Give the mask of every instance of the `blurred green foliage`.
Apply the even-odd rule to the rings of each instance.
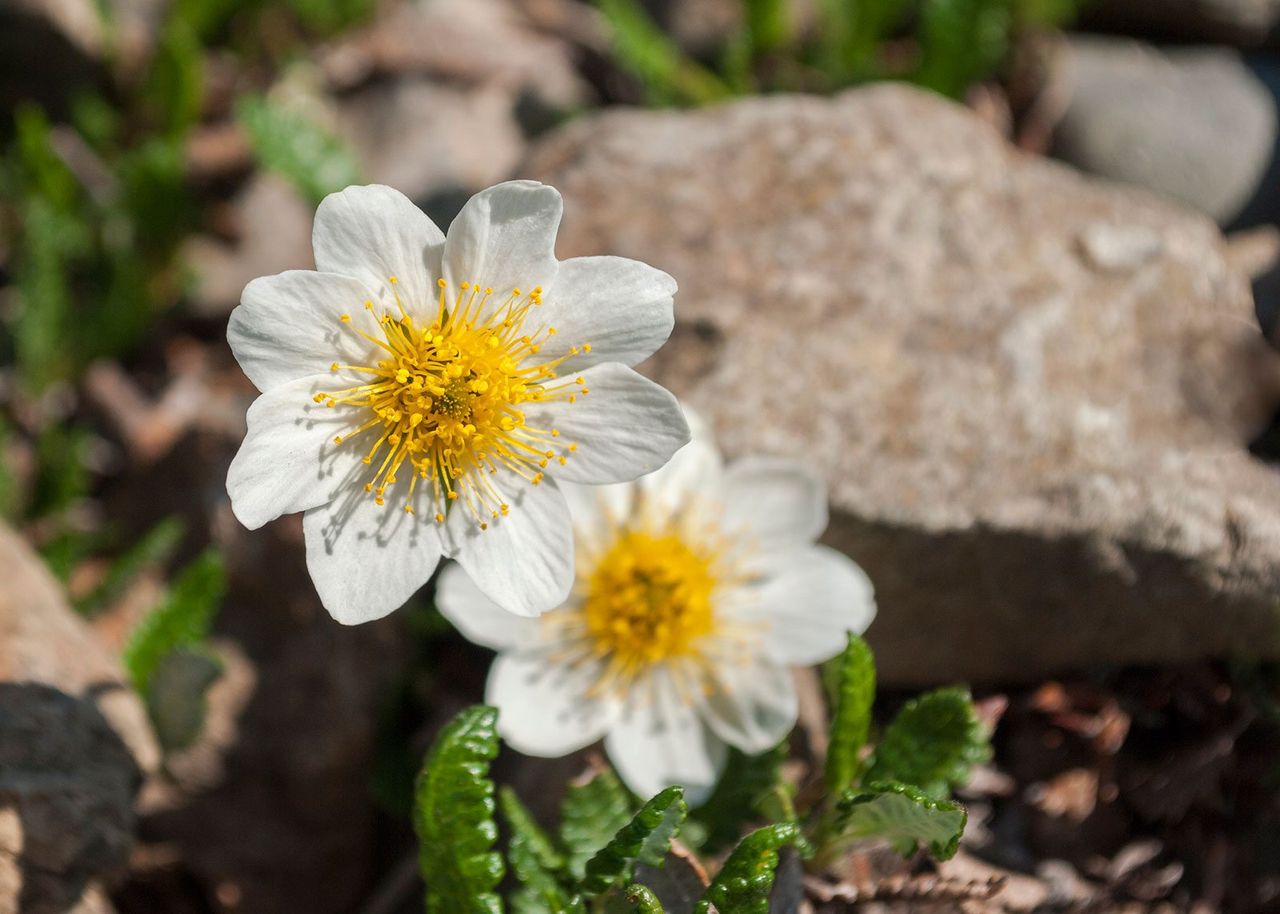
[[[257,159],[262,166],[289,179],[299,191],[313,203],[317,204],[329,193],[360,181],[360,172],[353,154],[342,142],[302,112],[261,95],[248,95],[239,100],[236,111],[238,120],[246,130]]]
[[[70,515],[92,494],[94,475],[89,466],[93,435],[76,410],[75,387],[89,363],[101,358],[124,359],[136,354],[159,318],[180,304],[192,281],[180,259],[184,240],[202,225],[206,188],[193,187],[187,159],[188,141],[207,113],[205,61],[211,51],[238,60],[242,79],[266,89],[289,60],[303,54],[307,39],[326,36],[357,23],[372,12],[374,0],[172,0],[145,63],[115,57],[114,23],[103,18],[108,38],[103,80],[68,90],[64,116],[58,119],[34,103],[20,104],[0,130],[0,250],[7,256],[0,277],[6,306],[0,327],[0,370],[11,379],[0,407],[0,512],[6,520],[37,526],[34,537],[55,573],[64,578],[85,557],[116,544],[111,536]],[[253,94],[238,112],[262,164],[287,176],[312,201],[357,179],[351,154],[306,117]],[[105,604],[100,592],[83,608],[91,612]]]
[[[226,573],[221,555],[211,547],[180,571],[163,600],[139,623],[129,637],[121,659],[135,689],[142,696],[162,748],[169,752],[190,745],[203,728],[207,690],[223,671],[221,662],[208,647],[207,638],[226,591]],[[152,548],[169,533],[152,536]]]
[[[616,63],[636,79],[649,105],[702,105],[731,96],[774,91],[831,92],[864,82],[885,79],[906,80],[953,97],[960,97],[971,84],[996,75],[1008,59],[1018,34],[1066,25],[1088,0],[816,0],[812,26],[800,31],[794,21],[794,0],[741,0],[741,24],[712,64],[687,55],[652,19],[641,0],[595,0],[611,31]]]

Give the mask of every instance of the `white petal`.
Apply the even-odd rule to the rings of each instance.
[[[503,739],[518,751],[530,756],[557,757],[587,746],[600,738],[612,722],[615,712],[613,704],[587,696],[597,677],[597,671],[589,666],[571,666],[551,663],[544,653],[536,652],[500,654],[491,669],[486,688],[486,702],[499,708],[498,729]]]
[[[606,751],[617,772],[630,789],[645,799],[672,785],[683,785],[689,805],[698,805],[710,795],[726,763],[727,749],[723,742],[703,724],[695,707],[681,698],[674,684],[664,672],[659,671],[637,686],[605,740]]]
[[[762,551],[814,542],[826,528],[828,515],[825,486],[812,470],[797,461],[771,457],[751,457],[737,461],[729,466],[725,476],[723,525],[726,530],[748,532]]]
[[[537,313],[540,320],[555,327],[558,334],[542,346],[542,357],[553,358],[585,343],[591,345],[591,352],[569,358],[563,365],[563,372],[576,372],[601,362],[617,362],[630,366],[639,363],[654,353],[670,336],[673,326],[673,298],[677,283],[669,275],[642,262],[614,256],[577,257],[562,262],[554,284],[545,297],[545,303]]]
[[[771,553],[753,563],[753,571],[762,574],[761,582],[743,588],[737,596],[743,601],[739,614],[744,618],[761,621],[769,627],[764,649],[775,662],[791,666],[806,666],[824,661],[840,652],[846,644],[848,632],[864,633],[876,615],[873,585],[864,571],[852,560],[836,550],[820,545]]]
[[[432,576],[441,556],[441,538],[421,492],[415,494],[419,513],[407,514],[403,509],[407,496],[407,484],[402,480],[387,490],[385,504],[379,507],[361,484],[348,485],[333,503],[307,511],[304,516],[307,566],[323,605],[336,620],[344,624],[356,624],[380,618],[402,606]],[[369,468],[360,463],[359,483]]]
[[[572,483],[560,483],[560,488],[569,506],[578,547],[590,549],[607,548],[617,528],[630,519],[638,486],[635,482],[583,487]],[[584,569],[579,569],[580,576]]]
[[[691,429],[691,440],[674,455],[668,463],[638,480],[648,501],[669,512],[677,511],[694,499],[704,499],[717,504],[723,482],[723,460],[705,423],[700,417],[686,409],[684,413]],[[705,515],[697,519],[705,520]]]
[[[256,399],[247,412],[248,432],[228,471],[227,488],[235,515],[248,529],[256,529],[279,515],[301,511],[327,503],[357,466],[361,455],[353,448],[338,448],[331,439],[352,429],[356,423],[348,408],[328,408],[313,402],[313,394],[333,384],[332,375],[306,377],[274,387]]]
[[[710,728],[727,743],[749,754],[758,754],[772,748],[788,734],[794,726],[798,716],[798,699],[790,672],[781,666],[760,660],[744,662],[740,659],[735,662],[722,662],[715,665],[708,678],[708,688],[701,698],[703,715]]]
[[[317,269],[350,276],[379,292],[386,291],[388,301],[394,301],[389,279],[396,277],[395,289],[408,312],[416,317],[434,314],[437,291],[435,283],[440,276],[444,237],[439,228],[405,194],[384,185],[351,186],[326,197],[317,210],[313,230],[313,248]]]
[[[546,471],[559,479],[582,484],[602,484],[632,480],[663,465],[690,439],[688,425],[677,401],[668,391],[629,368],[616,363],[606,363],[589,368],[580,375],[589,394],[571,403],[564,399],[543,403],[525,411],[529,427],[559,430],[561,442],[578,444],[563,467],[553,462]]]
[[[498,651],[511,650],[535,643],[538,632],[538,623],[535,619],[517,616],[503,609],[483,594],[458,564],[450,564],[442,570],[436,585],[436,604],[443,615],[467,638],[474,643]]]
[[[232,311],[227,330],[228,341],[243,371],[262,392],[292,380],[328,372],[332,363],[367,365],[375,346],[355,331],[381,335],[376,321],[365,307],[365,301],[377,301],[377,295],[352,277],[308,271],[292,271],[256,279],[246,285],[240,305]],[[351,321],[343,323],[341,316],[348,315]]]
[[[454,504],[446,523],[449,551],[483,594],[513,614],[533,617],[561,605],[567,596],[573,583],[573,546],[571,521],[564,497],[550,478],[535,486],[507,471],[488,477],[510,508],[507,514],[496,519],[486,517],[487,529],[482,529],[460,500]]]
[[[491,187],[473,196],[464,206],[449,228],[443,262],[444,277],[452,294],[457,295],[463,281],[493,288],[492,306],[501,305],[515,287],[527,292],[538,286],[549,290],[557,274],[554,246],[563,206],[560,194],[552,187],[532,181],[511,181]]]

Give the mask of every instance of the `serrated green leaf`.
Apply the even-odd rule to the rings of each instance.
[[[314,203],[319,203],[327,194],[360,182],[360,172],[355,157],[345,144],[306,115],[262,96],[245,96],[236,106],[237,118],[245,128],[256,157],[264,167],[290,180],[300,192]]]
[[[909,785],[897,783],[872,783],[866,791],[847,791],[838,802],[835,819],[837,834],[844,839],[878,838],[888,841],[896,851],[908,857],[919,843],[925,844],[936,859],[945,861],[955,854],[967,820],[967,811],[957,803],[931,797]]]
[[[150,695],[152,678],[157,667],[166,656],[175,650],[200,646],[206,639],[226,588],[225,572],[222,559],[216,550],[211,548],[186,567],[178,576],[164,601],[138,624],[123,651],[123,663],[136,690],[144,696]]]
[[[566,851],[566,871],[574,881],[582,880],[586,863],[631,819],[633,808],[630,796],[612,771],[603,770],[585,784],[570,784],[561,808],[560,841]]]
[[[847,647],[835,664],[838,676],[825,774],[828,791],[835,796],[851,785],[862,767],[859,754],[867,740],[875,691],[876,675],[873,655],[865,641],[855,634],[850,634]]]
[[[497,709],[486,706],[475,706],[460,713],[441,732],[428,754],[418,778],[415,793],[414,825],[419,839],[420,868],[426,887],[426,909],[429,914],[502,914],[502,901],[494,890],[505,872],[501,856],[492,850],[498,834],[494,821],[494,787],[488,775],[490,763],[499,750],[496,731]]]
[[[657,896],[647,886],[633,883],[620,890],[614,890],[605,898],[603,914],[664,914],[664,910]]]
[[[781,847],[795,842],[801,833],[796,823],[787,822],[765,827],[746,836],[732,852],[701,898],[695,905],[693,914],[707,914],[712,904],[722,914],[767,914],[770,894],[774,881]]]
[[[966,689],[952,687],[935,690],[907,703],[883,734],[866,777],[867,781],[898,782],[913,785],[929,795],[939,799],[948,797],[952,788],[965,782],[973,765],[986,760],[990,755],[989,741]]]
[[[510,787],[504,786],[498,792],[499,807],[511,833],[507,853],[508,861],[521,887],[510,896],[513,914],[565,914],[580,908],[560,883],[555,874],[564,867],[564,858]]]
[[[601,894],[611,886],[621,884],[633,878],[636,864],[641,863],[656,866],[661,863],[687,813],[682,787],[672,786],[661,792],[646,803],[627,824],[622,827],[607,844],[588,861],[580,885],[585,894]]]
[[[788,745],[784,742],[759,755],[749,756],[735,749],[731,749],[724,773],[708,800],[690,816],[705,829],[705,836],[698,846],[713,851],[736,840],[743,833],[743,824],[762,814],[761,801],[779,783],[781,766],[787,755]],[[686,832],[682,839],[686,846],[693,847]]]

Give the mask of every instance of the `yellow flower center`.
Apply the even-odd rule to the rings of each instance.
[[[381,338],[354,329],[384,355],[372,365],[330,365],[332,371],[351,371],[366,376],[367,383],[315,395],[315,402],[358,408],[352,431],[333,440],[338,446],[365,432],[377,433],[362,461],[372,468],[364,487],[379,506],[401,472],[411,473],[404,511],[413,513],[413,496],[419,484],[431,488],[435,522],[443,523],[451,502],[460,501],[482,529],[510,509],[490,477],[501,468],[518,474],[538,486],[550,461],[564,463],[578,445],[561,441],[558,429],[529,427],[522,407],[558,399],[572,401],[589,393],[581,377],[557,380],[556,368],[568,357],[590,349],[589,344],[570,348],[564,356],[546,361],[535,357],[556,329],[548,326],[527,334],[523,328],[531,311],[543,302],[540,286],[526,293],[513,288],[498,307],[491,307],[494,289],[463,281],[455,301],[449,302],[445,280],[440,280],[436,317],[428,326],[415,323],[396,293],[399,316],[380,315]],[[339,320],[350,328],[351,316],[344,313]],[[393,292],[398,281],[389,278]]]
[[[622,530],[588,576],[581,618],[594,655],[608,659],[604,679],[629,682],[654,665],[676,658],[699,656],[703,641],[717,629],[714,595],[721,578],[717,550],[695,546],[673,529],[652,533],[639,530]]]

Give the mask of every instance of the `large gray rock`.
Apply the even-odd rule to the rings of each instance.
[[[1164,50],[1129,40],[1076,36],[1058,58],[1067,70],[1062,76],[1071,99],[1056,132],[1055,155],[1094,174],[1142,186],[1194,206],[1226,225],[1240,215],[1262,190],[1276,151],[1277,115],[1274,96],[1235,51],[1219,48],[1181,48]]]
[[[616,112],[574,123],[540,145],[526,172],[558,186],[567,198],[560,256],[611,252],[639,258],[672,272],[679,282],[676,334],[651,365],[651,372],[711,418],[729,455],[776,453],[808,459],[827,479],[834,511],[828,538],[862,563],[875,582],[881,611],[869,634],[888,683],[1027,679],[1094,663],[1173,662],[1236,652],[1280,656],[1280,476],[1245,449],[1280,401],[1280,366],[1256,328],[1247,283],[1225,265],[1220,234],[1208,220],[1136,191],[1089,180],[1060,165],[1022,155],[960,107],[912,89],[881,85],[827,100],[805,97],[757,99],[694,113]]]

